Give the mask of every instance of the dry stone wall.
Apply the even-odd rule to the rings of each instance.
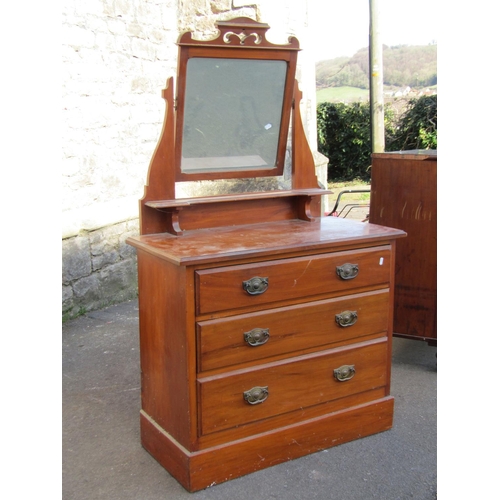
[[[177,60],[176,41],[181,31],[191,30],[201,37],[214,33],[215,20],[246,16],[270,24],[269,38],[276,43],[284,43],[283,34],[297,36],[303,47],[307,47],[307,0],[266,0],[251,2],[235,0],[67,0],[63,4],[62,38],[63,80],[62,84],[63,122],[62,217],[63,271],[62,306],[64,318],[72,318],[84,311],[98,309],[136,296],[137,288],[135,253],[124,241],[129,235],[138,233],[138,200],[142,197],[148,166],[162,128],[164,107],[161,90],[169,76],[175,76]],[[316,149],[315,92],[314,62],[305,49],[299,56],[298,77],[304,92],[303,112],[312,149]],[[324,173],[319,175],[326,180],[326,162],[319,156]]]

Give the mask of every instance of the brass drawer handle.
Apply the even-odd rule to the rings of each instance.
[[[355,374],[355,366],[353,365],[344,365],[334,370],[334,376],[337,381],[342,382],[349,380],[353,378]]]
[[[251,346],[257,346],[265,344],[269,339],[270,335],[269,333],[269,329],[256,328],[252,330],[244,333],[244,341],[246,342]]]
[[[252,405],[263,403],[267,399],[269,394],[268,390],[268,386],[264,387],[259,387],[257,386],[243,393],[243,396],[246,402]]]
[[[346,263],[341,266],[337,266],[336,269],[337,274],[341,279],[346,280],[352,279],[356,277],[357,276],[359,271],[358,264],[357,264]]]
[[[358,318],[357,311],[351,311],[347,310],[335,315],[335,320],[337,324],[341,327],[348,327],[354,325],[357,321]]]
[[[268,286],[268,277],[254,277],[248,280],[242,282],[243,288],[248,294],[253,295],[259,295],[263,293],[267,290]]]

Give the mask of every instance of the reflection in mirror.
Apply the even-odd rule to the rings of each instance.
[[[177,182],[175,185],[175,199],[214,196],[232,194],[256,192],[281,191],[292,190],[292,184],[289,172],[290,168],[285,165],[285,175],[281,176],[277,176],[243,179],[230,179],[206,181],[195,181]]]
[[[274,168],[276,164],[287,67],[286,61],[195,57],[188,60],[187,67],[184,112],[181,169],[182,173],[218,172],[262,169],[266,170]]]

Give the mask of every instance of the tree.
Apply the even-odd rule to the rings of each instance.
[[[421,149],[437,149],[437,95],[423,96],[417,99],[411,99],[403,115],[390,133],[386,135],[386,150],[391,151]]]

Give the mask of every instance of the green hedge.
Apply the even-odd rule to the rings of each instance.
[[[371,177],[369,170],[371,150],[370,127],[370,104],[362,103],[347,104],[341,103],[331,103],[325,102],[318,105],[317,110],[318,140],[318,150],[329,159],[328,170],[328,180],[351,180],[357,178],[367,180]]]
[[[325,103],[318,104],[317,111],[318,135],[318,151],[329,158],[328,177],[331,181],[347,181],[357,179],[370,181],[371,149],[370,116],[370,103]],[[437,149],[437,96],[425,96],[417,99],[410,100],[405,111],[398,120],[394,119],[394,114],[390,106],[385,106],[385,151],[392,151],[414,149]]]

